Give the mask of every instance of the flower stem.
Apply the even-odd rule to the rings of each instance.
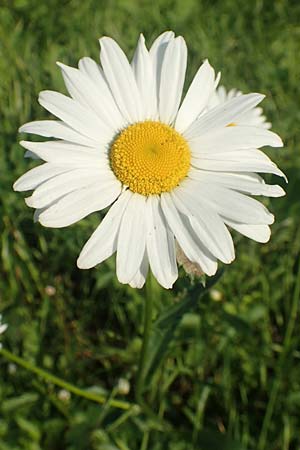
[[[143,338],[140,356],[137,375],[136,388],[136,400],[138,404],[145,406],[145,404],[142,396],[143,392],[145,377],[145,371],[148,354],[149,346],[150,335],[152,322],[152,299],[153,295],[152,288],[152,281],[150,276],[146,285],[146,297],[144,305],[144,323]]]
[[[115,399],[110,399],[98,394],[92,392],[87,390],[81,389],[66,381],[38,367],[37,367],[20,357],[15,355],[9,351],[3,348],[0,349],[0,354],[8,360],[13,362],[17,364],[30,372],[34,373],[41,378],[62,388],[63,388],[76,395],[93,401],[100,404],[108,404],[113,407],[124,410],[128,410],[133,407],[138,408],[138,406],[127,402]]]

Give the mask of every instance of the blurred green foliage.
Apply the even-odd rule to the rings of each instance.
[[[188,83],[203,59],[208,57],[215,68],[222,71],[222,83],[229,88],[236,87],[246,92],[257,91],[267,94],[263,107],[275,130],[284,138],[285,150],[273,149],[270,153],[289,178],[286,198],[265,201],[277,218],[269,244],[259,245],[235,234],[237,257],[215,288],[184,316],[167,349],[167,358],[149,381],[145,395],[156,417],[149,417],[135,408],[125,411],[71,395],[0,356],[0,450],[191,450],[295,450],[300,448],[300,362],[299,303],[300,206],[299,199],[300,167],[300,87],[299,78],[300,56],[300,3],[295,0],[214,0],[140,0],[83,1],[77,0],[1,0],[0,5],[0,228],[1,235],[0,310],[9,327],[2,340],[4,347],[28,361],[78,386],[134,402],[134,383],[141,340],[143,306],[146,293],[119,284],[115,278],[113,258],[90,272],[76,269],[76,258],[83,244],[99,222],[99,215],[95,214],[78,224],[63,230],[45,229],[32,221],[32,211],[24,205],[21,195],[12,191],[12,182],[33,164],[23,160],[23,152],[17,141],[17,128],[27,121],[49,117],[36,102],[38,92],[43,89],[65,90],[56,60],[73,65],[84,55],[98,59],[98,38],[104,35],[113,36],[131,56],[139,33],[143,31],[149,44],[163,30],[172,29],[185,37],[189,48]],[[157,319],[180,298],[189,281],[183,272],[173,292],[162,291],[154,284],[153,297]],[[131,389],[120,389],[120,379],[127,380]]]

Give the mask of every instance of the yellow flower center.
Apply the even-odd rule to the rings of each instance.
[[[160,194],[164,192],[168,192],[175,188],[187,174],[190,167],[190,161],[191,157],[189,147],[185,139],[175,130],[169,126],[156,121],[144,121],[129,126],[118,135],[112,144],[110,154],[110,160],[112,169],[118,179],[132,191],[147,196],[153,194]]]

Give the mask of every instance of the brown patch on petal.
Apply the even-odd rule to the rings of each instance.
[[[176,257],[178,264],[182,266],[188,275],[193,276],[201,277],[204,273],[199,264],[190,261],[185,254],[179,245],[176,240]]]

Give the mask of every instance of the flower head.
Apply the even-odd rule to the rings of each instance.
[[[266,184],[256,172],[267,172],[284,176],[274,163],[258,149],[265,145],[280,147],[283,141],[270,130],[240,122],[241,118],[255,109],[264,97],[260,94],[238,95],[210,108],[210,103],[215,93],[217,82],[214,70],[207,60],[200,66],[181,104],[187,61],[187,49],[184,39],[169,31],[158,36],[149,51],[141,34],[131,65],[116,41],[106,37],[101,39],[100,66],[90,58],[80,59],[78,70],[59,63],[70,97],[51,91],[40,92],[39,103],[59,119],[33,122],[23,125],[19,131],[57,139],[44,142],[21,141],[21,145],[29,151],[25,155],[42,159],[45,163],[31,170],[17,180],[13,188],[20,191],[33,190],[33,194],[25,200],[27,204],[36,209],[35,220],[48,227],[64,227],[72,224],[93,212],[110,207],[104,218],[83,248],[78,260],[78,266],[84,269],[91,268],[116,253],[116,270],[119,281],[135,287],[143,287],[149,267],[162,286],[170,289],[177,278],[176,246],[189,261],[196,264],[199,271],[213,276],[217,269],[217,259],[229,264],[234,258],[234,247],[228,227],[260,242],[266,242],[270,235],[269,226],[275,218],[265,207],[249,195],[281,196],[285,193],[280,186]]]

